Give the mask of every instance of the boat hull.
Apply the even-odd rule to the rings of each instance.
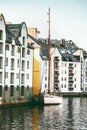
[[[44,105],[57,105],[62,103],[62,96],[49,95],[44,95]]]

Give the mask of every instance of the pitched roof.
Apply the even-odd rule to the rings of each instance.
[[[57,48],[59,52],[62,57],[63,62],[64,61],[75,62],[79,62],[80,60],[79,55],[78,57],[73,55],[73,51],[74,52],[80,48],[78,47],[72,42],[71,41],[69,42],[66,41],[64,44],[61,44],[61,40],[53,39],[52,38],[50,42],[51,46],[49,47],[53,48],[51,47],[56,47]],[[49,45],[45,44],[43,45],[45,46],[41,46],[40,53],[40,55],[43,60],[47,60],[48,58],[48,48],[47,50],[48,47],[47,46]]]
[[[6,26],[7,30],[11,32],[15,37],[19,37],[21,35],[21,31],[22,25],[23,23],[19,24],[7,24]]]

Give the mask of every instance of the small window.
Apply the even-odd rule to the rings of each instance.
[[[66,84],[64,86],[66,89]]]
[[[2,85],[0,85],[0,97],[2,97]]]
[[[25,48],[22,48],[22,57],[25,57]]]
[[[10,87],[10,95],[11,97],[14,96],[14,86],[12,84]]]
[[[0,40],[4,39],[3,38],[3,32],[4,31],[0,30]]]
[[[76,63],[75,66],[76,68]]]
[[[5,78],[8,78],[8,72],[5,72]]]
[[[6,45],[6,50],[9,50],[9,45]]]
[[[62,83],[61,88],[63,88],[63,84]]]
[[[6,66],[8,66],[8,58],[6,56]]]
[[[19,67],[19,59],[17,59],[17,67]]]
[[[20,51],[20,47],[18,47],[17,50],[18,54]]]
[[[47,77],[45,77],[46,82],[47,81]]]
[[[76,89],[76,84],[74,86]]]
[[[27,61],[27,69],[29,69],[29,61]]]
[[[29,79],[29,74],[27,74],[27,79]]]
[[[8,91],[8,87],[9,86],[5,85],[5,91]]]
[[[3,54],[3,44],[4,43],[0,42],[0,54]]]
[[[19,85],[17,85],[16,90],[19,91]]]
[[[16,76],[17,79],[19,79],[19,73],[17,73]]]
[[[25,37],[23,37],[23,45],[25,45]]]
[[[24,96],[24,86],[21,86],[21,96]]]
[[[47,88],[47,84],[45,84],[45,88]]]
[[[45,62],[45,66],[47,66],[47,62]]]
[[[27,85],[27,91],[29,91],[29,85]]]
[[[30,50],[28,48],[27,52],[28,56],[30,54]]]

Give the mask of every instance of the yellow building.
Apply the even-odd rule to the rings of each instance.
[[[35,44],[33,45],[35,49],[34,50],[34,63],[33,76],[33,95],[38,95],[40,87],[40,58],[39,53],[40,45],[39,45],[36,43],[37,35],[39,32],[38,33],[37,28],[28,28],[28,33],[30,37],[29,36],[29,41],[31,44]]]

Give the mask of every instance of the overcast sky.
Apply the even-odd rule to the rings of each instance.
[[[47,21],[48,19],[47,13],[49,7],[51,10],[51,38],[57,39],[61,40],[59,39],[63,38],[67,40],[72,40],[80,47],[86,50],[87,50],[87,0],[0,0],[0,13],[4,13],[3,14],[5,18],[5,21],[9,21],[13,23],[18,23],[25,22],[29,28],[36,27],[37,27],[40,32],[39,37],[47,37],[48,29]]]

